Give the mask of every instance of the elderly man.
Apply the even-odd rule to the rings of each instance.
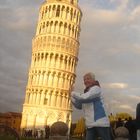
[[[103,139],[101,140],[111,140],[110,133],[110,125],[108,117],[105,111],[103,99],[102,95],[101,88],[98,81],[95,80],[95,76],[92,72],[85,74],[83,78],[84,78],[85,89],[83,94],[79,93],[73,91],[71,97],[72,102],[75,107],[79,109],[83,109],[84,110],[86,125],[87,129],[86,130],[86,140],[95,140],[97,137],[97,135]]]

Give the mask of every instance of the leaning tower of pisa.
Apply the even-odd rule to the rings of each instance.
[[[27,82],[25,101],[23,105],[22,120],[21,125],[21,129],[31,129],[33,130],[39,128],[43,128],[47,125],[51,125],[53,123],[57,121],[62,121],[70,125],[71,121],[71,113],[72,111],[70,97],[70,93],[69,89],[73,84],[75,80],[76,74],[75,76],[75,71],[78,59],[79,43],[80,23],[82,14],[78,5],[78,0],[46,0],[41,6],[39,12],[39,17],[37,25],[36,33],[32,41],[32,58],[28,76],[28,84]]]

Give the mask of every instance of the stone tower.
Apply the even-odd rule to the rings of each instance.
[[[32,57],[30,69],[29,68],[28,83],[26,89],[25,101],[23,105],[22,120],[21,125],[21,129],[31,129],[33,130],[39,128],[43,129],[46,125],[50,125],[57,121],[62,121],[70,125],[71,121],[71,113],[72,111],[70,97],[70,93],[69,89],[73,84],[75,80],[75,71],[78,59],[79,43],[80,23],[82,14],[78,6],[78,0],[46,0],[41,6],[39,12],[39,17],[37,25],[36,33],[32,41]]]

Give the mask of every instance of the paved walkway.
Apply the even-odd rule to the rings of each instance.
[[[69,140],[85,140],[82,138],[74,138],[74,137]]]
[[[70,140],[83,140],[85,139],[77,138],[73,138],[75,137],[68,139]],[[45,139],[48,140],[50,139]],[[41,140],[42,140],[42,139],[41,138]]]

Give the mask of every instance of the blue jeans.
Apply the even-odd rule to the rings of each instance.
[[[95,140],[98,138],[96,137],[101,137],[102,139],[103,140],[111,140],[111,138],[110,127],[94,127],[92,128],[88,128],[86,131],[86,140]]]

